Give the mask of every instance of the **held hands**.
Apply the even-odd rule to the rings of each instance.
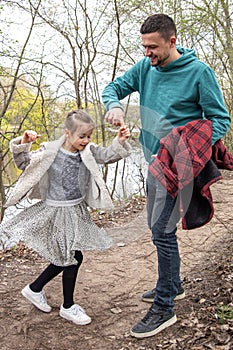
[[[119,126],[124,125],[124,112],[121,108],[117,107],[108,111],[105,116],[107,122],[116,126]]]
[[[105,117],[107,122],[108,122],[116,126],[120,126],[119,130],[118,131],[118,137],[119,143],[123,144],[130,136],[130,132],[128,127],[124,125],[124,112],[121,108],[117,107],[112,109],[107,112]]]
[[[130,134],[129,128],[127,126],[123,125],[119,128],[118,133],[118,139],[120,144],[123,144],[126,140],[127,139],[129,138]]]
[[[21,140],[21,144],[33,142],[42,135],[37,134],[35,131],[31,130],[26,130],[23,135]]]

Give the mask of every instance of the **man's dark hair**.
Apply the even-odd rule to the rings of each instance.
[[[177,35],[176,26],[172,18],[167,15],[163,14],[155,14],[150,16],[145,20],[140,29],[140,33],[143,34],[153,33],[154,32],[158,32],[165,40],[169,40],[170,37],[174,35],[175,36]]]

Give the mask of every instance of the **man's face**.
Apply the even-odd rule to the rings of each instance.
[[[155,32],[151,33],[143,34],[141,35],[142,41],[142,45],[144,48],[144,54],[145,56],[150,58],[150,62],[151,66],[158,66],[163,67],[170,63],[173,60],[172,55],[172,50],[174,47],[176,41],[175,37],[171,37],[170,40],[167,41],[163,38],[161,36],[158,32]]]

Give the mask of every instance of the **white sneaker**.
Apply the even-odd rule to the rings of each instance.
[[[51,308],[47,303],[46,297],[43,290],[40,292],[33,292],[30,288],[28,284],[27,286],[23,288],[21,292],[23,296],[27,299],[39,309],[42,311],[49,313],[51,310]]]
[[[60,316],[64,318],[73,322],[78,325],[85,325],[90,323],[91,322],[91,318],[88,316],[83,308],[77,304],[75,304],[70,307],[71,308],[65,309],[62,304],[60,308]]]

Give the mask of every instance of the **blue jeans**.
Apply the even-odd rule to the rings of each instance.
[[[157,181],[155,177],[148,172],[147,183],[147,206],[148,224],[152,234],[152,240],[157,249],[158,267],[158,278],[156,286],[156,295],[154,303],[168,311],[172,310],[174,306],[174,299],[176,296],[181,283],[180,274],[180,258],[176,234],[177,228],[177,224],[180,218],[179,209],[179,198],[173,198],[169,195],[164,187]]]

